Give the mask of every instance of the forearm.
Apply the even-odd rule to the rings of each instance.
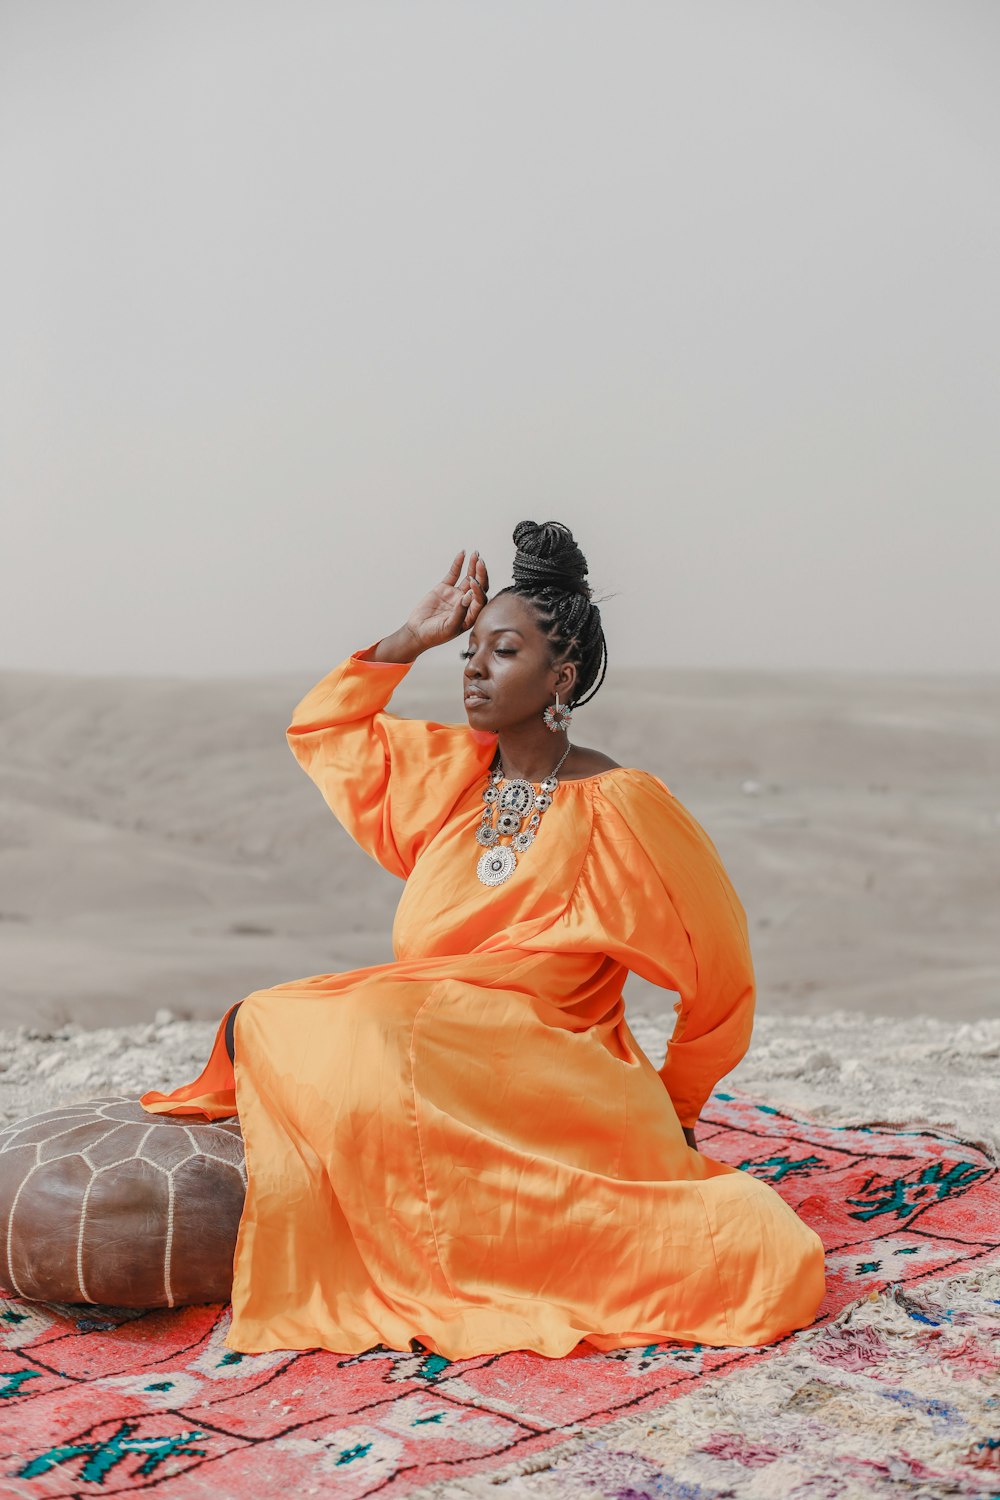
[[[719,1081],[735,1068],[746,1052],[752,1032],[755,992],[752,970],[748,959],[745,969],[718,979],[717,988],[706,974],[706,992],[682,1009],[668,1046],[666,1061],[658,1072],[673,1102],[682,1126],[694,1127],[706,1102]]]
[[[393,664],[408,664],[414,662],[424,649],[410,629],[404,625],[391,634],[383,638],[372,648],[362,655],[360,659]]]

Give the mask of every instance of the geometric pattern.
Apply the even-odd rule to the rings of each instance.
[[[811,1338],[879,1291],[906,1298],[921,1283],[983,1267],[1000,1257],[1000,1185],[995,1165],[979,1145],[940,1131],[876,1125],[840,1128],[795,1116],[732,1093],[715,1093],[702,1115],[697,1136],[704,1153],[765,1179],[820,1234],[827,1252],[827,1294],[814,1326],[761,1350],[665,1343],[601,1353],[585,1342],[559,1360],[523,1351],[451,1362],[418,1347],[405,1353],[377,1347],[352,1357],[323,1351],[242,1356],[224,1347],[229,1308],[213,1305],[144,1312],[0,1300],[0,1494],[7,1496],[83,1496],[160,1489],[188,1500],[242,1494],[265,1500],[301,1493],[398,1497],[432,1483],[490,1474],[520,1460],[536,1460],[574,1434],[645,1415],[651,1420],[671,1399],[774,1360],[793,1360]],[[722,1489],[646,1489],[639,1482],[627,1493],[717,1495]],[[738,1464],[723,1445],[717,1462]]]
[[[0,1222],[0,1283],[20,1293],[31,1293],[24,1271],[36,1258],[30,1237],[41,1206],[53,1197],[58,1203],[58,1233],[65,1265],[73,1270],[67,1294],[92,1303],[87,1277],[94,1263],[86,1253],[88,1220],[107,1220],[117,1199],[142,1191],[151,1231],[144,1242],[143,1264],[153,1258],[158,1301],[172,1307],[178,1278],[174,1259],[189,1249],[180,1231],[195,1179],[200,1180],[202,1201],[207,1179],[219,1213],[223,1200],[238,1218],[247,1183],[242,1136],[237,1119],[212,1122],[148,1114],[135,1099],[115,1097],[55,1108],[0,1129],[0,1167],[5,1199],[16,1182],[6,1223]],[[161,1244],[155,1243],[152,1226],[160,1226]]]
[[[697,1500],[752,1500],[874,1500],[984,1500],[1000,1491],[1000,1437],[997,1426],[1000,1330],[1000,1270],[994,1267],[887,1291],[854,1304],[837,1319],[795,1339],[773,1358],[729,1374],[724,1381],[636,1418],[625,1417],[550,1449],[542,1466],[512,1462],[500,1473],[468,1481],[478,1494],[513,1500]],[[448,1484],[420,1489],[421,1500],[456,1493]]]

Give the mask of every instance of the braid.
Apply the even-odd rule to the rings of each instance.
[[[593,698],[606,676],[607,660],[606,644],[599,608],[593,601],[587,579],[588,565],[569,528],[557,522],[537,523],[522,520],[512,535],[517,549],[513,567],[513,584],[499,592],[516,594],[534,604],[540,626],[552,644],[555,656],[571,662],[577,666],[577,695],[568,706],[575,708]]]

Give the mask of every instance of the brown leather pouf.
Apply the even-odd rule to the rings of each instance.
[[[135,1099],[109,1098],[57,1108],[0,1129],[0,1287],[23,1298],[144,1308],[226,1300],[231,1292],[233,1255],[247,1185],[243,1143],[237,1119],[218,1122],[147,1114]]]

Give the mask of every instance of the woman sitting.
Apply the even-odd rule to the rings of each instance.
[[[235,1252],[231,1348],[244,1352],[321,1347],[348,1354],[380,1345],[407,1350],[414,1340],[451,1360],[521,1348],[561,1357],[583,1339],[604,1350],[669,1340],[760,1346],[812,1321],[824,1291],[823,1252],[818,1238],[766,1183],[697,1152],[693,1130],[712,1088],[742,1057],[750,1037],[755,988],[744,912],[708,835],[656,776],[569,741],[570,712],[594,695],[604,678],[607,651],[583,556],[565,526],[524,522],[515,529],[514,584],[490,599],[483,558],[461,554],[399,629],[341,663],[300,701],[286,735],[293,753],[358,845],[406,883],[393,922],[394,962],[293,981],[255,992],[227,1014],[202,1077],[172,1093],[143,1096],[147,1111],[218,1118],[238,1112],[246,1145],[249,1185]],[[464,636],[464,725],[406,720],[386,711],[392,693],[419,654]],[[680,995],[676,1029],[659,1068],[638,1047],[626,1022],[622,988],[629,970]]]

